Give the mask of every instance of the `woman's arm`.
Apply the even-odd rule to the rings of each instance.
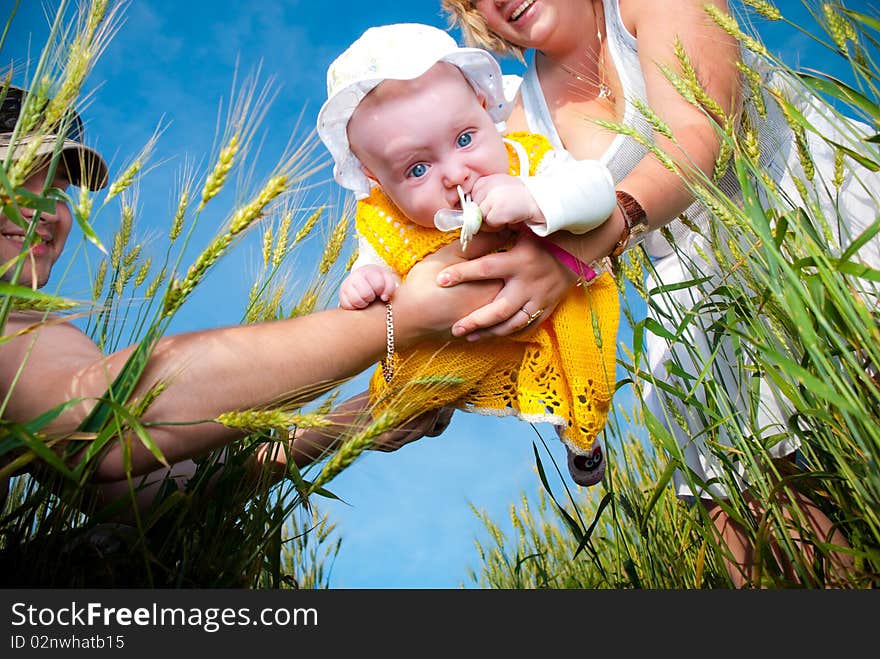
[[[740,55],[737,42],[717,26],[703,8],[704,0],[669,0],[665,2],[650,0],[620,0],[621,14],[626,27],[636,36],[649,105],[670,128],[675,139],[671,140],[658,133],[654,137],[657,145],[688,173],[695,167],[705,173],[711,173],[720,149],[720,144],[712,118],[685,100],[674,88],[659,68],[660,62],[681,75],[682,69],[675,55],[676,38],[680,41],[703,88],[725,113],[736,115],[740,110],[741,92],[739,75],[736,65]],[[656,230],[679,216],[693,201],[693,196],[679,175],[670,171],[649,154],[616,187],[633,196],[645,210],[650,228]],[[583,262],[589,264],[608,255],[616,245],[624,230],[624,217],[617,207],[605,223],[588,233],[577,235],[562,230],[547,237]],[[503,255],[493,255],[448,267],[437,280],[448,286],[489,277],[498,277],[511,270]],[[498,306],[473,313],[456,324],[457,331],[463,333],[489,328],[494,334],[506,317]],[[728,3],[717,0],[711,3],[724,11]],[[576,136],[562,135],[567,146]],[[506,325],[500,333],[509,333],[510,327]],[[508,295],[504,289],[499,296]]]
[[[710,176],[721,148],[714,122],[723,123],[723,118],[710,109],[708,114],[684,99],[668,80],[660,68],[661,64],[682,76],[683,70],[676,56],[676,39],[680,42],[704,91],[727,116],[738,116],[741,104],[741,83],[736,64],[739,59],[739,48],[736,40],[716,25],[704,8],[705,0],[670,0],[663,2],[648,0],[620,0],[621,14],[625,25],[636,38],[649,106],[671,130],[674,141],[658,133],[654,134],[655,144],[687,173],[697,169]],[[693,201],[693,196],[680,176],[670,171],[649,153],[616,187],[634,197],[644,209],[651,229],[658,229],[679,216]],[[623,231],[623,216],[617,208],[604,226],[583,236],[554,235],[555,242],[587,263],[610,253]],[[727,1],[713,0],[711,4],[727,12]]]
[[[704,8],[707,0],[671,0],[663,3],[630,0],[625,5],[624,21],[636,36],[649,106],[670,127],[675,140],[671,140],[658,133],[654,135],[657,145],[687,172],[689,168],[695,166],[704,173],[711,174],[720,148],[715,122],[722,123],[724,118],[710,108],[705,112],[685,100],[666,78],[659,65],[665,65],[681,76],[683,72],[676,56],[676,41],[680,42],[701,86],[725,116],[738,114],[741,103],[741,86],[737,63],[740,57],[737,41],[716,25]],[[660,227],[676,217],[692,203],[693,197],[679,177],[669,171],[652,157],[647,157],[617,186],[637,198],[646,211],[652,227]],[[722,11],[727,11],[727,1],[714,0],[710,3]]]

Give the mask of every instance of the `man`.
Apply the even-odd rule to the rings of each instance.
[[[436,275],[444,266],[464,260],[459,250],[453,246],[426,260],[393,295],[393,313],[380,303],[358,311],[334,309],[292,319],[214,329],[162,337],[155,346],[131,398],[141,398],[158,382],[165,387],[140,419],[150,426],[150,437],[169,464],[179,464],[240,439],[245,433],[206,420],[226,412],[264,406],[301,391],[301,399],[313,398],[334,383],[353,376],[386,356],[389,332],[401,349],[424,339],[450,338],[451,323],[491,300],[500,287],[495,281],[446,289],[435,286]],[[70,401],[76,401],[40,430],[46,438],[61,441],[53,446],[58,450],[83,421],[120,372],[135,346],[105,356],[90,338],[69,322],[46,322],[41,314],[15,310],[6,321],[0,346],[0,397],[7,402],[2,414],[5,420],[25,423]],[[34,195],[44,195],[48,188],[66,189],[70,185],[98,190],[107,185],[107,166],[100,154],[82,144],[81,123],[74,113],[68,118],[59,150],[57,136],[24,135],[11,144],[16,124],[27,102],[27,92],[10,87],[5,94],[0,114],[0,159],[10,168],[39,139],[38,158],[21,187]],[[0,279],[35,288],[45,286],[72,227],[70,207],[60,200],[49,213],[14,204],[27,224],[24,228],[5,215],[0,216]],[[100,455],[91,478],[96,482],[120,481],[126,478],[125,442],[112,440]],[[434,433],[449,420],[431,412],[414,421],[409,428],[380,437],[380,448],[392,449],[425,433]],[[138,438],[132,438],[129,457],[133,476],[148,474],[162,464]],[[292,457],[300,466],[321,455],[310,442],[292,443]],[[497,249],[504,237],[497,235],[474,244],[468,255]],[[326,430],[317,442],[322,448],[332,442]],[[0,455],[0,467],[15,458],[16,454]],[[24,245],[29,230],[39,239],[34,244]]]

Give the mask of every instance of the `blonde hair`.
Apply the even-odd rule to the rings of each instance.
[[[483,15],[474,5],[473,0],[441,0],[441,6],[447,15],[449,28],[460,28],[466,45],[485,49],[500,55],[510,55],[523,62],[525,49],[499,36],[490,30]]]

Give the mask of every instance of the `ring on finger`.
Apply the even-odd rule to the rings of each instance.
[[[525,313],[528,318],[527,326],[529,325],[539,318],[543,313],[545,309],[540,309],[533,313],[528,312],[524,306],[519,310]]]

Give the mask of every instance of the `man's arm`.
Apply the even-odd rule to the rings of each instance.
[[[364,370],[384,356],[386,343],[385,305],[375,304],[361,311],[334,309],[297,318],[245,326],[234,326],[164,337],[158,343],[133,395],[140,398],[157,382],[167,385],[143,416],[143,423],[160,424],[150,427],[151,436],[170,464],[201,454],[240,438],[242,433],[207,420],[229,411],[261,406],[298,393],[304,401],[315,397],[327,388]],[[59,437],[76,429],[122,368],[133,347],[104,357],[92,341],[69,323],[51,324],[0,344],[0,387],[4,396],[12,385],[22,360],[26,359],[13,389],[4,417],[24,422],[65,401],[83,397],[84,403],[65,412],[46,430]],[[441,289],[433,282],[441,267],[464,259],[455,244],[420,262],[393,297],[397,346],[404,348],[423,338],[451,337],[449,329],[454,320],[491,299],[500,287],[498,282],[481,283],[465,289]],[[101,461],[95,477],[100,480],[115,480],[125,477],[121,448],[113,445]],[[158,467],[157,461],[136,439],[132,443],[132,466],[136,475]],[[18,316],[7,324],[6,335],[28,326],[34,317]],[[479,242],[485,252],[498,248],[501,236],[487,236]],[[189,425],[160,425],[164,423],[193,423]]]

